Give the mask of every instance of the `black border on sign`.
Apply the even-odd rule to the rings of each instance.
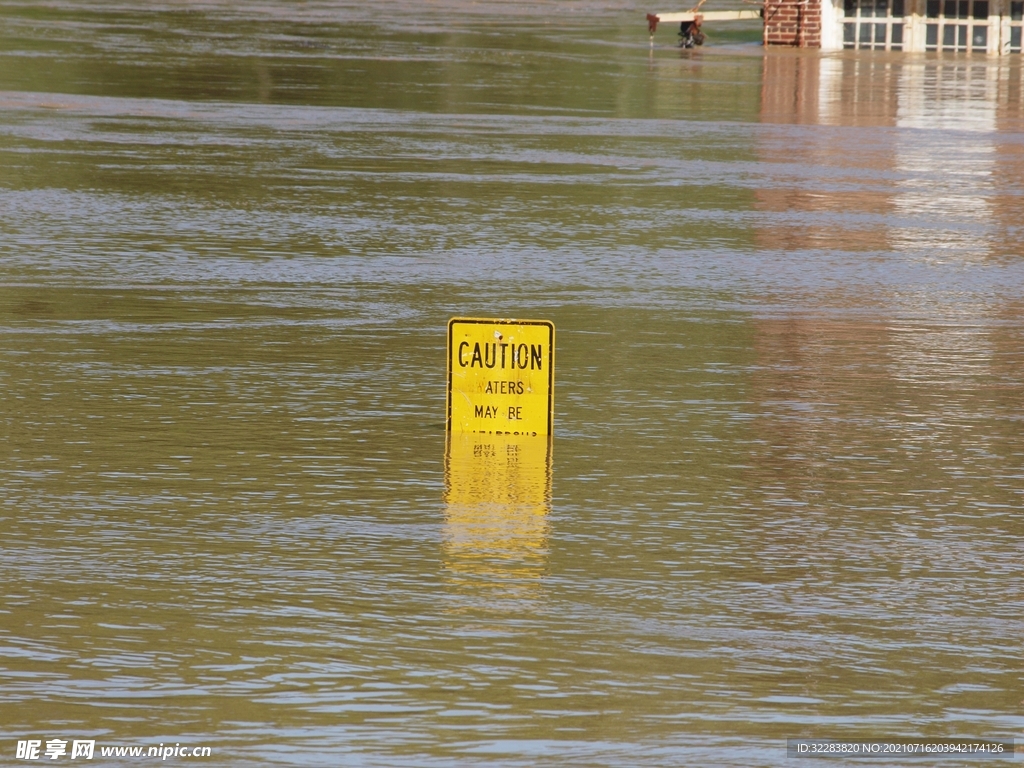
[[[454,317],[449,320],[446,346],[447,358],[446,364],[447,372],[446,407],[446,432],[451,433],[452,367],[452,343],[453,327],[455,323],[533,326],[541,325],[549,328],[549,370],[547,416],[547,432],[549,437],[553,437],[554,357],[554,349],[555,327],[553,321],[543,320],[530,320]]]

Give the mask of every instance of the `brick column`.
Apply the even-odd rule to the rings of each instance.
[[[796,47],[821,48],[821,0],[766,0],[764,11],[764,44]]]

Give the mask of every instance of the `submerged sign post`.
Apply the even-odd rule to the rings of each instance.
[[[447,429],[452,432],[481,432],[520,435],[551,435],[553,422],[554,352],[554,325],[550,321],[465,318],[452,318],[448,325]]]

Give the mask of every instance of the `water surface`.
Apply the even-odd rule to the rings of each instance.
[[[217,765],[782,765],[788,737],[1012,738],[1021,733],[1024,521],[1024,90],[1020,58],[763,51],[756,26],[714,30],[704,50],[678,51],[666,29],[649,46],[642,13],[605,4],[246,4],[4,3],[0,2],[0,544],[4,591],[0,629],[0,751],[12,759],[17,739],[89,738],[101,745],[207,744]],[[452,315],[548,318],[558,326],[555,436],[551,444],[482,437],[445,441],[445,324]]]

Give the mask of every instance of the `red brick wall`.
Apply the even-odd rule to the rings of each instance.
[[[766,0],[765,7],[764,38],[765,45],[776,45],[813,48],[821,48],[821,0]]]

